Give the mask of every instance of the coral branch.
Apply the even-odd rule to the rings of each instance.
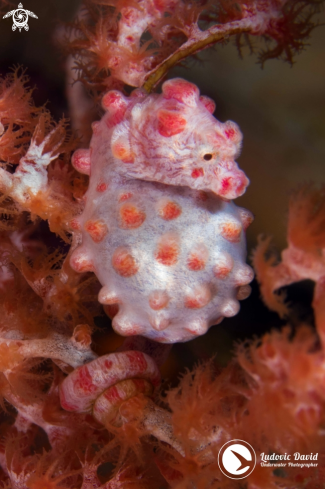
[[[233,36],[238,37],[251,35],[264,38],[271,46],[260,54],[261,63],[270,58],[282,56],[292,64],[294,54],[300,51],[315,25],[312,20],[315,13],[319,11],[322,0],[314,0],[310,2],[306,0],[277,0],[228,2],[224,1],[191,2],[166,0],[143,0],[136,2],[130,1],[85,1],[85,8],[71,27],[71,32],[65,41],[66,48],[77,58],[76,68],[80,74],[80,78],[89,88],[101,91],[105,89],[122,88],[123,84],[135,87],[143,87],[149,92],[161,81],[172,67],[185,59],[218,42],[224,41]],[[144,35],[148,41],[143,41]]]
[[[313,185],[305,185],[292,194],[289,205],[288,230],[288,248],[282,251],[281,256],[282,262],[277,264],[274,258],[274,253],[270,246],[270,239],[259,239],[259,244],[253,255],[253,265],[256,271],[257,278],[261,285],[261,291],[263,299],[267,306],[283,316],[287,313],[287,308],[283,303],[284,295],[275,296],[274,292],[281,287],[305,279],[309,279],[318,283],[325,274],[325,258],[324,254],[325,246],[325,196],[324,187],[317,188]]]
[[[18,365],[25,359],[38,357],[51,358],[62,362],[75,368],[95,359],[97,355],[82,341],[78,341],[80,334],[80,325],[75,328],[73,336],[70,338],[64,335],[58,333],[54,333],[45,338],[28,340],[24,339],[6,339],[5,335],[0,338],[0,351],[2,352],[1,367],[1,371],[5,372],[9,372]],[[5,355],[7,355],[8,364],[5,366]]]

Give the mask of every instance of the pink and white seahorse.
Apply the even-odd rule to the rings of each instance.
[[[106,112],[100,121],[94,123],[90,149],[79,149],[74,153],[73,164],[80,172],[90,175],[89,187],[86,194],[84,212],[71,222],[79,243],[70,260],[71,266],[78,272],[94,271],[103,286],[99,294],[99,302],[119,309],[113,320],[113,328],[123,336],[141,335],[159,342],[170,343],[186,341],[205,333],[210,326],[219,323],[223,318],[235,315],[239,310],[239,300],[248,297],[250,289],[248,283],[253,279],[253,271],[246,263],[245,230],[252,220],[251,212],[235,205],[232,200],[244,193],[249,181],[234,161],[240,150],[242,135],[237,125],[231,121],[221,123],[212,115],[215,107],[213,100],[199,94],[197,86],[182,79],[171,79],[162,85],[162,94],[148,95],[141,90],[136,90],[128,97],[115,90],[105,93],[102,102]]]

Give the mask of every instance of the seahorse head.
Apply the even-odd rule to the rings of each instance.
[[[117,170],[126,176],[138,179],[159,182],[164,184],[189,187],[197,190],[210,191],[226,199],[233,199],[243,194],[250,182],[234,160],[240,153],[242,135],[237,125],[231,121],[221,123],[212,115],[216,106],[210,98],[200,95],[198,88],[193,84],[182,79],[176,78],[165,82],[162,87],[162,94],[146,95],[142,90],[136,90],[129,98],[116,91],[110,91],[103,97],[103,106],[107,109],[106,123],[109,128],[113,128],[111,135],[111,150]]]

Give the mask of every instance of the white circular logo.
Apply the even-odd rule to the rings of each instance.
[[[242,440],[235,439],[225,443],[219,451],[218,458],[218,464],[221,472],[229,478],[234,479],[242,479],[251,474],[255,467],[256,463],[256,453],[250,444]]]

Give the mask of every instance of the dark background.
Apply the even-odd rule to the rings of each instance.
[[[289,192],[299,184],[312,181],[324,184],[325,135],[325,27],[318,27],[312,34],[309,46],[298,56],[293,67],[279,60],[268,61],[263,70],[257,64],[257,56],[244,52],[244,60],[240,59],[234,43],[230,41],[225,47],[219,46],[200,55],[200,61],[192,62],[185,68],[175,68],[168,76],[181,76],[198,84],[202,94],[211,96],[217,103],[216,117],[222,121],[232,119],[238,123],[244,135],[243,150],[238,162],[252,182],[246,194],[235,203],[251,210],[256,217],[247,234],[249,257],[260,233],[273,235],[275,244],[281,251],[286,245],[286,217]],[[3,14],[17,7],[18,3],[0,2],[2,13],[0,21],[0,72],[3,76],[11,68],[18,65],[26,67],[31,80],[31,86],[35,86],[34,99],[37,105],[46,104],[56,119],[68,114],[65,93],[65,59],[56,45],[55,39],[60,31],[60,21],[70,21],[79,5],[79,0],[23,0],[23,7],[34,12],[39,19],[29,18],[29,32],[12,31],[12,18],[2,19]],[[166,377],[170,378],[185,366],[191,366],[199,359],[205,359],[215,355],[218,364],[223,365],[229,360],[235,341],[249,338],[284,324],[275,314],[268,311],[260,301],[257,284],[253,282],[253,292],[251,297],[242,303],[242,310],[235,318],[227,319],[220,325],[213,328],[203,337],[188,343],[175,346],[164,372]],[[293,325],[300,320],[313,324],[311,305],[313,286],[312,282],[304,282],[287,288],[288,296],[294,306],[290,320]],[[112,351],[121,340],[108,333],[108,323],[104,320],[102,332],[96,333],[97,349],[101,352]],[[319,17],[320,22],[325,22],[325,16],[323,12]]]

